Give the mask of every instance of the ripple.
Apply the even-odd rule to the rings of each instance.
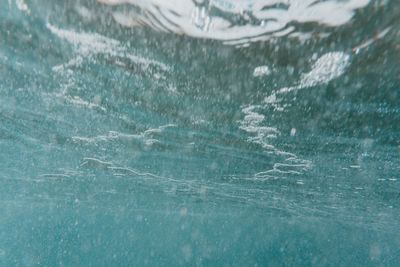
[[[356,10],[365,7],[369,4],[370,0],[325,1],[311,0],[298,0],[294,1],[280,0],[249,0],[245,1],[231,0],[190,1],[186,0],[165,1],[157,0],[146,1],[136,0],[97,0],[102,3],[113,6],[112,14],[115,21],[125,27],[132,27],[140,25],[147,25],[157,30],[176,33],[201,38],[221,40],[231,44],[242,44],[254,41],[265,40],[274,37],[284,36],[292,34],[294,38],[300,36],[294,25],[302,25],[308,23],[313,23],[330,27],[337,27],[350,22],[353,18]]]

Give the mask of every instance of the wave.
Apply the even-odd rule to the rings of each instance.
[[[247,0],[243,1],[235,0],[176,0],[172,1],[152,0],[147,1],[139,0],[97,0],[106,5],[112,6],[112,16],[116,22],[126,27],[132,27],[140,25],[147,25],[157,30],[187,35],[193,37],[220,40],[228,44],[239,45],[254,41],[265,40],[276,37],[285,36],[297,38],[307,38],[310,34],[298,30],[298,25],[302,26],[312,23],[329,27],[337,27],[350,22],[354,17],[356,10],[366,7],[371,0],[333,0],[329,1],[313,0]],[[329,36],[330,31],[320,33],[321,37]]]

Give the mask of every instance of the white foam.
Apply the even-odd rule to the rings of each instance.
[[[244,119],[239,122],[239,128],[249,133],[252,133],[256,135],[248,138],[248,141],[254,143],[261,145],[263,148],[271,150],[276,150],[275,147],[268,143],[268,139],[275,138],[281,133],[274,127],[261,126],[260,124],[265,120],[265,116],[256,112],[255,109],[260,108],[260,106],[255,105],[251,105],[243,108],[242,111],[245,115]]]
[[[271,144],[269,140],[277,138],[282,133],[275,127],[261,125],[265,122],[265,116],[257,112],[256,110],[266,108],[259,105],[250,105],[246,107],[242,107],[242,111],[245,115],[243,119],[239,121],[239,128],[253,135],[247,138],[248,142],[260,145],[265,151],[265,153],[278,155],[284,157],[285,157],[284,162],[275,163],[272,169],[255,174],[254,179],[261,180],[267,180],[275,178],[276,175],[287,174],[300,174],[311,167],[311,161],[300,159],[293,153],[281,150]],[[293,137],[296,133],[296,129],[292,127],[290,134]],[[275,97],[270,97],[269,102],[275,103]]]
[[[271,74],[271,71],[269,67],[265,65],[263,66],[259,66],[254,69],[253,75],[254,77],[265,76]]]
[[[236,45],[243,45],[248,42],[268,39],[270,35],[274,36],[287,35],[293,31],[292,23],[316,23],[331,26],[340,26],[351,21],[355,10],[367,6],[370,0],[332,0],[328,1],[310,0],[212,0],[208,2],[184,0],[146,0],[97,0],[105,4],[112,5],[124,5],[129,4],[140,8],[143,12],[121,12],[113,14],[115,20],[122,25],[130,27],[139,23],[150,26],[161,31],[170,31],[195,37],[221,40]],[[246,23],[235,25],[228,18],[215,14],[209,15],[210,9],[217,9],[233,16],[240,16]],[[248,13],[262,22],[259,24],[252,24]],[[275,5],[284,7],[271,8]]]
[[[93,54],[103,53],[104,54],[116,55],[121,51],[120,42],[117,40],[105,37],[96,33],[86,33],[84,32],[78,33],[72,30],[59,29],[53,26],[49,23],[45,24],[49,30],[60,38],[64,39],[71,43],[79,54],[86,56]]]
[[[342,52],[331,52],[323,55],[314,63],[311,71],[303,75],[300,84],[301,88],[313,86],[320,84],[325,84],[334,79],[340,76],[344,73],[348,66],[350,62],[350,55],[346,53]]]
[[[126,46],[123,46],[120,41],[107,37],[101,35],[96,33],[76,32],[72,30],[61,29],[54,26],[49,23],[45,24],[49,30],[58,37],[67,41],[72,44],[77,54],[79,54],[75,62],[73,58],[70,62],[63,65],[55,66],[53,70],[58,71],[62,70],[67,67],[74,66],[82,63],[82,57],[91,60],[93,55],[100,54],[104,54],[110,56],[115,56],[128,59],[134,63],[142,65],[145,70],[150,66],[156,66],[165,71],[169,71],[170,67],[164,63],[133,54],[128,51]]]
[[[130,13],[124,13],[120,11],[116,11],[111,14],[116,22],[125,27],[134,27],[140,25],[134,18],[134,15]]]
[[[273,105],[278,109],[277,103],[281,101],[277,96],[309,87],[326,84],[332,80],[337,78],[344,74],[346,70],[350,64],[350,55],[346,53],[342,52],[330,52],[323,55],[315,61],[310,71],[301,75],[301,79],[298,85],[289,87],[284,87],[268,96],[265,96],[264,103],[268,105]]]
[[[137,134],[123,133],[115,131],[110,131],[105,135],[100,135],[92,137],[88,137],[76,136],[72,137],[72,141],[79,142],[93,143],[100,142],[106,142],[114,140],[126,140],[133,139],[138,140],[142,142],[147,145],[151,145],[160,141],[151,137],[156,133],[161,134],[165,128],[174,127],[177,125],[171,124],[166,124],[168,125],[163,125],[157,128],[151,128]]]

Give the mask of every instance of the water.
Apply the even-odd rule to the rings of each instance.
[[[0,266],[163,266],[167,265],[230,266],[396,266],[400,264],[399,204],[400,198],[400,59],[399,24],[400,6],[397,0],[387,1],[350,0],[346,1],[254,1],[247,0],[173,1],[46,1],[1,0],[0,16]]]

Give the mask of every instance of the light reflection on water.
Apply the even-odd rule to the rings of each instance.
[[[151,26],[159,30],[185,34],[190,36],[222,40],[234,44],[242,44],[251,41],[259,41],[286,35],[296,38],[303,38],[308,35],[297,31],[291,23],[315,23],[330,26],[339,26],[348,23],[353,17],[355,11],[368,5],[370,0],[324,1],[311,0],[287,1],[267,1],[263,0],[243,1],[216,0],[204,1],[197,1],[177,0],[173,1],[107,0],[99,1],[112,6],[124,5],[122,9],[113,11],[113,18],[123,26],[130,27],[142,24]],[[139,8],[139,10],[133,8],[127,10],[126,4]],[[327,32],[320,35],[322,36],[331,34]]]

